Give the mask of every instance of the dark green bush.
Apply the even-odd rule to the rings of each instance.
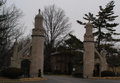
[[[111,77],[115,76],[115,73],[111,71],[106,70],[101,72],[101,77]]]
[[[0,69],[0,77],[3,77],[2,71]]]
[[[13,78],[18,78],[18,77],[23,75],[24,73],[25,72],[21,69],[13,67],[9,67],[11,68],[7,68],[3,70],[2,71],[4,77],[12,78],[15,79]]]

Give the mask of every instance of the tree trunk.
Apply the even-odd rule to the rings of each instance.
[[[100,52],[100,46],[101,38],[100,40],[101,36],[101,28],[99,26],[99,31],[98,42],[98,52]]]

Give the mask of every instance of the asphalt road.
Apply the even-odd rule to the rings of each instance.
[[[24,82],[27,83],[120,83],[120,80],[107,80],[93,79],[87,79],[77,78],[69,77],[55,76],[44,76],[49,80],[44,81],[34,82]]]

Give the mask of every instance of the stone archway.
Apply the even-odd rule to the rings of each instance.
[[[93,76],[95,77],[99,77],[100,75],[100,64],[95,64],[94,67]]]
[[[25,59],[21,61],[21,69],[25,70],[24,71],[24,77],[30,77],[30,64],[31,62],[29,60]]]

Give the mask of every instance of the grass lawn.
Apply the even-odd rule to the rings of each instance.
[[[0,77],[0,83],[3,82],[19,82],[32,81],[41,81],[48,80],[45,78],[41,78],[37,77],[33,78],[25,78],[13,79],[6,78]]]
[[[120,77],[91,77],[87,79],[109,79],[116,80],[120,80]]]
[[[68,77],[72,77],[72,75],[59,75],[55,74],[57,75],[53,74],[51,74],[47,76],[61,76]],[[46,73],[46,75],[47,75],[47,74]]]

